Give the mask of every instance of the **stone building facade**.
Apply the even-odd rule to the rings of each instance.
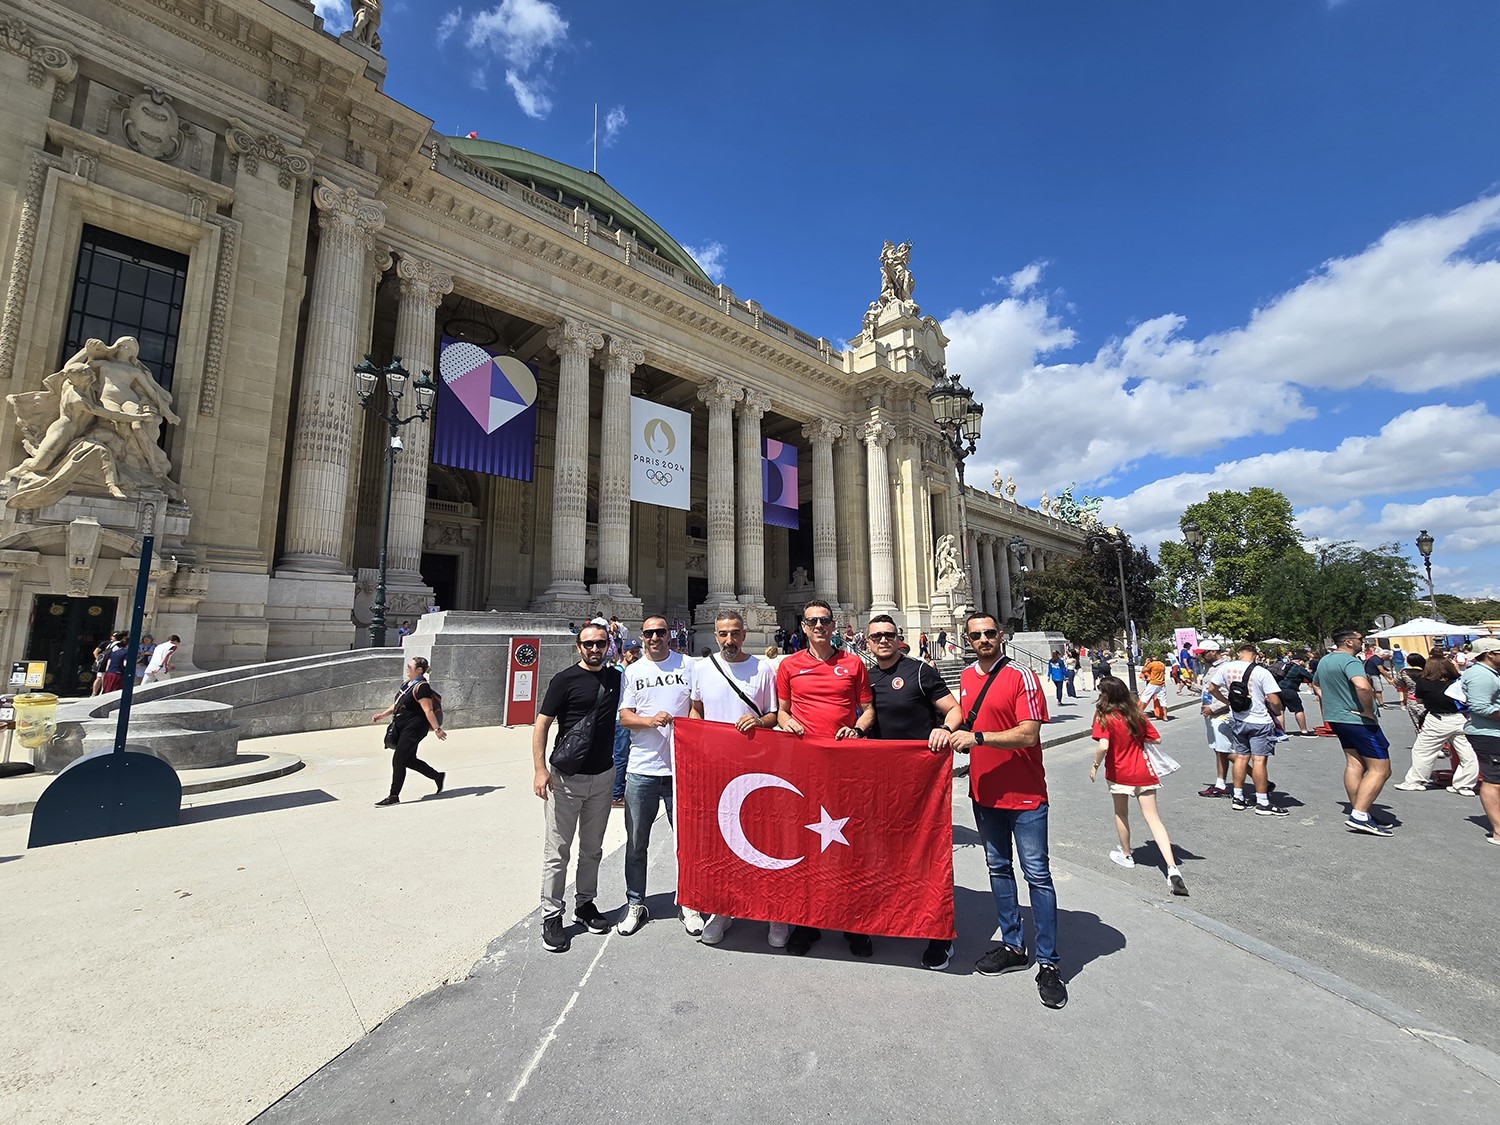
[[[147,611],[153,632],[181,634],[188,661],[209,669],[365,644],[384,493],[384,432],[359,406],[351,368],[364,355],[433,369],[440,335],[485,339],[537,368],[540,398],[534,480],[525,482],[430,465],[428,423],[410,426],[393,477],[390,547],[391,627],[433,605],[514,613],[518,620],[575,621],[596,612],[710,618],[718,605],[737,604],[762,636],[815,592],[855,617],[893,611],[911,632],[944,624],[963,596],[1015,615],[1012,539],[1024,537],[1029,568],[1079,551],[1081,529],[974,487],[966,492],[968,589],[939,588],[934,544],[961,531],[955,465],[925,398],[948,341],[911,298],[909,272],[867,308],[862,331],[843,349],[802,332],[707,277],[673,239],[599,177],[504,145],[441,136],[425,115],[382,94],[386,63],[372,30],[332,37],[305,0],[0,0],[0,378],[11,396],[36,392],[88,338],[139,337],[141,360],[170,395],[178,422],[161,427],[171,478],[115,494],[83,483],[45,506],[6,506],[0,526],[0,642],[13,657],[52,658],[58,691],[72,692],[89,639],[127,623],[140,535],[156,535]],[[632,394],[693,413],[692,509],[685,511],[631,502],[625,433]],[[765,526],[761,515],[761,438],[798,446],[802,530]],[[0,447],[15,465],[34,450],[12,409],[0,424]],[[108,436],[74,453],[110,462]]]

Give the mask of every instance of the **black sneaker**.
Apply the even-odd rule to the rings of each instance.
[[[858,957],[864,958],[873,957],[873,943],[870,935],[849,932],[845,932],[845,937],[848,942],[851,954]]]
[[[545,917],[542,923],[542,942],[546,950],[550,952],[560,952],[567,951],[570,946],[570,940],[564,929],[562,914]]]
[[[1260,816],[1277,817],[1284,817],[1289,816],[1289,810],[1285,808],[1268,804],[1264,805],[1257,803],[1255,810],[1256,815]]]
[[[785,947],[788,953],[802,957],[808,953],[812,945],[821,939],[821,929],[799,925],[794,927]]]
[[[1242,811],[1250,808],[1252,803],[1241,797],[1231,797],[1231,808],[1236,811]]]
[[[1061,978],[1056,966],[1044,964],[1039,966],[1036,978],[1040,999],[1045,1006],[1054,1009],[1062,1009],[1069,999],[1065,983]]]
[[[1189,896],[1189,892],[1181,875],[1177,873],[1173,873],[1168,875],[1168,882],[1172,895],[1185,897]]]
[[[1028,953],[1023,949],[1015,949],[1003,943],[976,961],[976,971],[983,975],[998,975],[1025,969],[1030,961]]]
[[[928,945],[921,958],[921,963],[924,968],[937,971],[946,968],[950,961],[952,947],[950,942],[934,939],[929,941]]]
[[[399,803],[399,799],[393,796],[387,796],[387,797],[377,802],[376,803],[376,807],[386,807],[393,806]]]
[[[434,796],[441,795],[446,781],[446,772],[439,772],[436,781],[436,790]]]
[[[604,934],[608,932],[610,928],[609,924],[591,900],[575,906],[574,917],[577,922],[585,926],[591,933]]]

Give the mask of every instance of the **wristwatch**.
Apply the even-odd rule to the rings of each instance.
[[[985,734],[981,731],[975,731],[974,736],[976,745],[985,745]]]

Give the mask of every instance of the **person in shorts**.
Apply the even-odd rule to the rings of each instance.
[[[1371,809],[1391,774],[1389,743],[1378,721],[1378,696],[1359,654],[1363,638],[1360,630],[1344,629],[1333,632],[1334,650],[1321,658],[1314,674],[1326,722],[1338,738],[1346,756],[1344,783],[1351,809],[1346,825],[1351,830],[1375,836],[1392,836],[1391,827],[1372,818]]]
[[[1215,759],[1216,775],[1214,783],[1199,791],[1198,796],[1210,798],[1230,797],[1229,779],[1232,775],[1230,753],[1231,748],[1226,725],[1229,713],[1227,705],[1221,703],[1208,691],[1207,687],[1200,684],[1201,696],[1201,712],[1204,722],[1208,749]],[[1223,660],[1223,653],[1217,642],[1206,642],[1197,652],[1204,677]]]
[[[1268,775],[1268,759],[1275,751],[1277,732],[1276,722],[1282,711],[1278,696],[1279,685],[1269,669],[1257,661],[1255,644],[1245,643],[1237,647],[1237,659],[1216,666],[1205,679],[1206,690],[1220,702],[1229,706],[1230,714],[1224,725],[1230,742],[1233,775],[1232,808],[1240,811],[1252,806],[1243,793],[1247,773],[1252,775],[1255,788],[1254,808],[1258,816],[1283,817],[1289,815],[1288,809],[1270,804],[1271,787]],[[1245,707],[1235,710],[1231,688],[1243,683],[1249,694]]]
[[[1286,734],[1306,737],[1313,736],[1308,724],[1303,703],[1300,697],[1300,688],[1303,683],[1311,683],[1313,677],[1306,665],[1305,654],[1293,653],[1288,656],[1278,678],[1279,689],[1278,696],[1284,712],[1294,714],[1299,730],[1287,730]]]
[[[1471,652],[1474,660],[1461,678],[1469,716],[1464,731],[1478,759],[1481,803],[1491,827],[1489,843],[1500,845],[1500,640],[1486,637],[1473,642]]]

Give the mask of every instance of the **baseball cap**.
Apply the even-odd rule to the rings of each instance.
[[[1500,639],[1492,637],[1483,637],[1472,641],[1471,650],[1475,655],[1491,652],[1500,651]]]
[[[1221,643],[1210,641],[1206,641],[1200,644],[1198,652],[1218,652],[1223,651]]]
[[[626,643],[624,647],[626,651],[639,651],[642,647],[641,642],[637,640],[631,640]]]

